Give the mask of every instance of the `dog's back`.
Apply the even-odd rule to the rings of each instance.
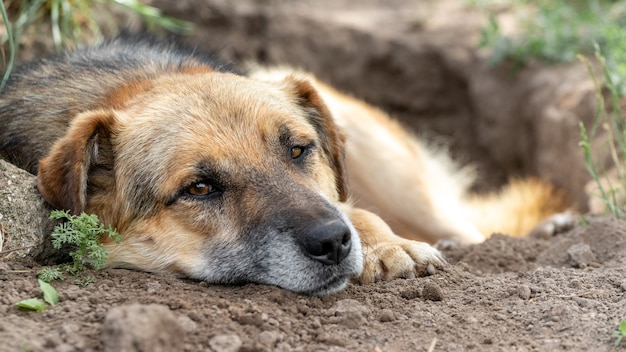
[[[96,46],[82,47],[59,56],[25,64],[12,72],[5,90],[0,95],[0,156],[18,166],[36,175],[38,161],[45,156],[54,142],[63,136],[71,120],[80,112],[102,108],[111,107],[112,99],[109,94],[117,88],[134,81],[151,78],[171,72],[194,72],[198,70],[225,70],[226,68],[208,54],[194,50],[175,41],[164,41],[145,35],[137,35],[123,33]]]

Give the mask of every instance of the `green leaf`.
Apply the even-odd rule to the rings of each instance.
[[[38,279],[39,285],[43,293],[44,300],[51,305],[55,305],[57,304],[59,300],[57,291],[48,283],[40,279]]]
[[[32,299],[28,299],[18,302],[17,305],[18,307],[23,309],[35,311],[42,311],[46,309],[45,303],[40,300],[36,298],[30,298]]]

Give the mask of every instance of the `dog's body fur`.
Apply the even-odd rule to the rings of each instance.
[[[411,277],[431,264],[438,267],[444,262],[437,250],[422,242],[450,239],[468,243],[480,242],[494,231],[520,235],[529,231],[542,219],[567,207],[564,196],[539,181],[517,181],[501,194],[470,198],[465,193],[470,180],[444,156],[437,156],[379,110],[340,93],[307,74],[277,70],[254,70],[245,77],[221,71],[210,58],[174,44],[123,35],[97,46],[79,49],[58,58],[27,64],[13,74],[0,99],[0,156],[38,176],[39,191],[54,207],[97,214],[104,223],[118,229],[123,239],[119,245],[108,243],[109,265],[153,271],[169,271],[215,283],[253,282],[271,284],[312,295],[338,292],[353,276],[364,282],[400,277]],[[380,214],[393,229],[372,212]]]

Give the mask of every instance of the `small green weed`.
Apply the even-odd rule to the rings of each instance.
[[[16,43],[13,36],[13,31],[9,21],[8,15],[3,1],[0,5],[0,10],[5,27],[6,31],[6,41],[8,41],[9,47],[10,52],[9,57],[2,80],[0,84],[0,92],[3,90],[7,82],[13,67],[16,55]]]
[[[613,334],[616,339],[614,343],[616,347],[621,345],[622,341],[626,340],[626,320],[622,320],[617,330],[615,330]]]
[[[121,239],[120,234],[110,227],[105,228],[96,215],[83,213],[77,216],[71,215],[66,211],[56,210],[51,212],[50,218],[58,220],[64,219],[64,222],[56,226],[52,233],[52,244],[54,249],[59,249],[64,245],[70,245],[77,248],[69,253],[73,260],[73,263],[63,268],[70,274],[75,275],[87,269],[87,265],[96,270],[103,268],[108,257],[106,250],[100,242],[101,236],[107,236],[113,238],[117,244]],[[59,274],[50,271],[51,277]]]
[[[56,220],[65,220],[55,227],[51,235],[53,248],[58,250],[64,245],[74,246],[75,250],[69,252],[74,262],[56,267],[43,268],[38,273],[38,281],[43,294],[44,302],[55,306],[58,302],[58,292],[48,283],[56,280],[64,280],[63,271],[75,276],[85,271],[88,265],[97,271],[105,266],[108,255],[105,248],[100,242],[101,236],[112,237],[116,243],[120,242],[122,236],[110,227],[106,228],[99,221],[98,216],[84,213],[77,216],[71,215],[66,211],[56,210],[51,212],[50,218]],[[38,311],[46,310],[45,303],[36,297],[18,302],[17,306],[23,309]],[[74,280],[77,285],[86,286],[96,281],[92,275],[81,275]]]
[[[594,43],[598,43],[603,51],[607,48],[613,47],[615,38],[623,31],[622,27],[626,21],[626,1],[622,0],[613,1],[605,0],[574,0],[570,1],[550,0],[508,0],[505,7],[500,0],[498,10],[491,15],[489,22],[481,31],[480,47],[490,48],[490,63],[497,64],[509,59],[520,67],[532,60],[539,60],[550,63],[573,62],[578,54],[594,54]],[[512,13],[519,28],[516,33],[504,33],[499,20],[504,12],[503,7]],[[484,3],[493,1],[482,1],[481,7],[488,8]]]
[[[51,282],[57,280],[63,280],[65,279],[63,274],[59,267],[46,267],[38,271],[38,278],[45,282]]]
[[[599,47],[596,47],[596,57],[602,69],[602,78],[598,77],[589,59],[579,55],[580,60],[585,63],[596,87],[596,109],[593,123],[589,131],[583,123],[579,122],[581,140],[580,144],[582,148],[585,165],[596,184],[598,192],[597,196],[602,200],[607,211],[617,218],[624,218],[626,214],[626,158],[626,126],[621,109],[621,100],[625,92],[621,74],[617,76],[613,65],[609,66]],[[607,137],[605,143],[597,148],[608,153],[611,161],[609,165],[605,165],[595,160],[592,151],[592,142],[596,139],[599,127],[603,130]],[[616,174],[618,181],[612,183],[605,173],[612,168]],[[609,105],[605,100],[605,90],[609,93]],[[623,49],[626,54],[626,35]],[[616,63],[615,67],[623,66],[626,62],[621,64]]]
[[[110,12],[106,7],[107,3],[121,6],[141,16],[149,30],[162,28],[175,33],[187,35],[193,30],[193,25],[189,22],[169,17],[163,15],[160,9],[144,4],[137,0],[23,0],[9,5],[17,14],[16,20],[12,24],[13,33],[16,39],[30,25],[45,20],[50,23],[52,39],[58,51],[62,50],[65,45],[80,42],[87,38],[98,38],[102,36],[103,27],[95,20],[94,12],[106,15]],[[115,30],[116,25],[113,16],[109,15],[104,22],[109,31]],[[5,25],[9,23],[5,19]],[[6,38],[2,40],[3,44]]]
[[[90,275],[87,275],[83,276],[76,278],[74,282],[76,285],[85,287],[95,282],[96,280],[94,276]]]
[[[100,242],[101,236],[107,236],[113,238],[117,244],[121,241],[121,236],[112,227],[105,228],[96,215],[83,213],[77,216],[71,215],[66,211],[56,210],[51,212],[50,218],[57,220],[66,220],[55,227],[51,235],[53,248],[58,250],[64,245],[69,245],[74,247],[75,249],[69,252],[73,263],[64,264],[54,267],[43,268],[38,273],[38,278],[45,282],[51,282],[55,280],[64,280],[64,272],[68,273],[73,276],[78,276],[75,281],[76,285],[86,286],[95,281],[95,277],[88,275],[79,276],[83,272],[89,267],[98,270],[105,266],[108,255],[105,248]]]
[[[55,47],[58,53],[66,46],[83,42],[88,39],[98,39],[102,37],[103,25],[110,32],[115,32],[117,28],[114,17],[106,7],[107,3],[121,6],[141,16],[148,30],[154,31],[160,28],[182,35],[189,35],[193,30],[193,23],[163,15],[160,9],[144,4],[138,0],[22,0],[18,1],[0,2],[0,11],[5,29],[5,34],[0,37],[3,57],[7,48],[3,47],[8,43],[10,53],[4,69],[4,76],[0,85],[0,92],[3,89],[12,70],[18,49],[21,35],[31,25],[43,22],[49,22],[51,36]],[[104,15],[104,20],[102,25],[95,20],[94,13]],[[8,13],[16,14],[14,20],[10,21]]]

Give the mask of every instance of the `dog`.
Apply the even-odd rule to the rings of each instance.
[[[59,56],[25,64],[12,73],[0,100],[0,157],[36,175],[42,197],[55,208],[96,214],[103,224],[113,226],[122,236],[120,244],[102,238],[108,252],[108,266],[130,268],[152,272],[168,272],[217,284],[265,283],[308,295],[325,295],[341,291],[351,280],[362,283],[427,274],[446,264],[442,254],[430,244],[443,239],[477,244],[496,231],[522,236],[547,217],[539,231],[549,232],[571,220],[558,214],[569,206],[565,196],[547,183],[535,180],[515,181],[499,194],[468,196],[466,190],[472,178],[443,154],[434,152],[380,110],[336,90],[306,73],[285,69],[252,68],[244,74],[235,73],[206,54],[174,42],[125,33],[97,45],[80,47]]]

